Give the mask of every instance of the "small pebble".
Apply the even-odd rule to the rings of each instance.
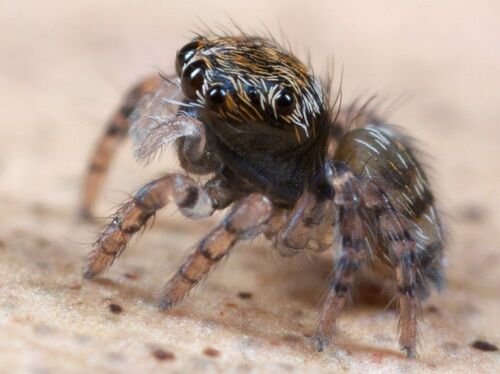
[[[123,308],[120,305],[112,303],[113,304],[109,304],[109,309],[112,313],[117,314],[119,314],[123,312]]]
[[[210,357],[215,358],[220,356],[220,352],[218,350],[211,348],[205,348],[203,352],[206,356]]]
[[[175,359],[175,355],[172,353],[159,348],[152,350],[152,355],[157,359],[160,361],[171,361]]]
[[[440,312],[437,306],[433,305],[429,305],[426,310],[431,313],[439,314]]]
[[[244,299],[249,299],[253,297],[252,293],[248,292],[239,292],[238,295],[239,298]]]
[[[494,351],[498,351],[498,347],[488,342],[479,340],[475,340],[471,345],[474,348],[483,351],[493,352]]]

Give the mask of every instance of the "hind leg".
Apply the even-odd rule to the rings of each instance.
[[[344,163],[360,182],[360,202],[368,233],[377,238],[374,257],[392,268],[393,276],[397,289],[397,298],[399,310],[400,345],[402,350],[408,358],[415,358],[418,339],[418,319],[421,314],[420,300],[428,294],[431,284],[439,288],[442,283],[442,262],[443,236],[441,224],[427,177],[417,158],[410,139],[395,128],[380,124],[376,126],[368,125],[363,128],[355,129],[345,134],[335,152],[335,161]]]
[[[133,87],[125,97],[120,107],[108,122],[105,130],[99,140],[91,157],[89,165],[85,176],[80,211],[80,215],[84,218],[90,218],[92,209],[99,191],[103,183],[112,158],[116,151],[119,145],[127,135],[129,124],[128,118],[143,97],[157,89],[163,80],[160,76],[156,75],[147,78]]]

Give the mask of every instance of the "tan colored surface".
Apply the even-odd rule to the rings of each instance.
[[[224,369],[236,372],[365,372],[490,372],[500,371],[500,352],[482,352],[469,346],[476,338],[500,345],[500,152],[497,145],[500,138],[499,88],[500,84],[500,7],[494,1],[464,2],[398,2],[386,0],[362,5],[284,1],[268,2],[207,2],[208,10],[195,1],[131,2],[114,1],[56,2],[1,1],[0,10],[0,122],[0,372],[139,372],[158,368],[180,372],[214,372]],[[321,71],[330,55],[344,68],[344,101],[377,92],[389,103],[402,95],[407,98],[390,116],[392,122],[403,125],[419,139],[431,156],[436,184],[449,217],[452,236],[448,252],[448,290],[426,302],[419,361],[407,362],[397,350],[396,312],[365,296],[340,320],[340,332],[334,344],[321,355],[312,350],[307,337],[313,330],[316,307],[322,295],[331,264],[328,256],[281,259],[262,241],[240,247],[184,304],[165,315],[156,308],[154,296],[200,236],[218,217],[203,223],[190,223],[170,209],[158,216],[155,227],[134,243],[115,266],[96,282],[82,282],[80,265],[98,226],[79,223],[75,215],[82,172],[93,143],[123,90],[138,77],[159,68],[171,72],[174,53],[200,22],[230,24],[228,15],[241,24],[261,29],[260,20],[278,34],[277,19],[299,53],[309,47],[316,70]],[[175,164],[170,153],[161,161],[143,170],[133,162],[128,145],[120,153],[98,210],[103,216],[133,188]],[[122,313],[111,313],[110,302],[121,305]],[[151,353],[160,348],[175,355],[157,353],[161,360]],[[251,298],[237,297],[241,291],[253,293]]]

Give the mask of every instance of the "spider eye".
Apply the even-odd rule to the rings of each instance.
[[[226,90],[221,86],[214,86],[208,90],[207,97],[208,104],[212,107],[216,107],[222,105],[225,101],[226,94]]]
[[[250,100],[252,104],[257,105],[260,103],[259,94],[255,88],[253,87],[248,87],[246,91],[247,95]]]
[[[184,70],[182,74],[181,83],[181,87],[183,92],[188,99],[195,100],[197,97],[197,91],[201,91],[202,86],[204,81],[204,73],[206,68],[206,64],[203,61],[199,60],[188,65]]]
[[[178,76],[180,77],[182,73],[182,70],[183,66],[187,64],[195,54],[197,49],[199,46],[199,42],[197,41],[193,41],[189,43],[188,43],[177,52],[176,61],[176,71]]]
[[[295,100],[293,94],[290,89],[286,88],[282,88],[277,94],[275,99],[275,103],[277,111],[279,114],[284,115],[289,114],[293,108]]]

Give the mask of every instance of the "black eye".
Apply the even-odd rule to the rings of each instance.
[[[294,102],[294,97],[290,89],[285,88],[280,90],[276,96],[275,101],[276,107],[278,114],[280,114],[285,115],[290,113],[293,108]]]
[[[195,41],[189,43],[183,47],[177,52],[176,61],[176,71],[178,76],[180,77],[182,73],[182,67],[189,62],[194,55],[195,55],[196,51],[199,46],[199,42]]]
[[[206,65],[203,61],[199,60],[188,65],[184,70],[182,74],[181,83],[182,90],[186,97],[194,101],[197,97],[197,91],[201,91],[202,86],[204,81],[204,72],[206,68]]]
[[[259,97],[259,93],[257,91],[254,87],[248,87],[246,91],[247,95],[250,100],[252,104],[256,105],[260,103]]]
[[[208,104],[213,107],[219,106],[225,102],[226,92],[226,91],[223,87],[219,86],[214,86],[208,90],[207,97]]]

